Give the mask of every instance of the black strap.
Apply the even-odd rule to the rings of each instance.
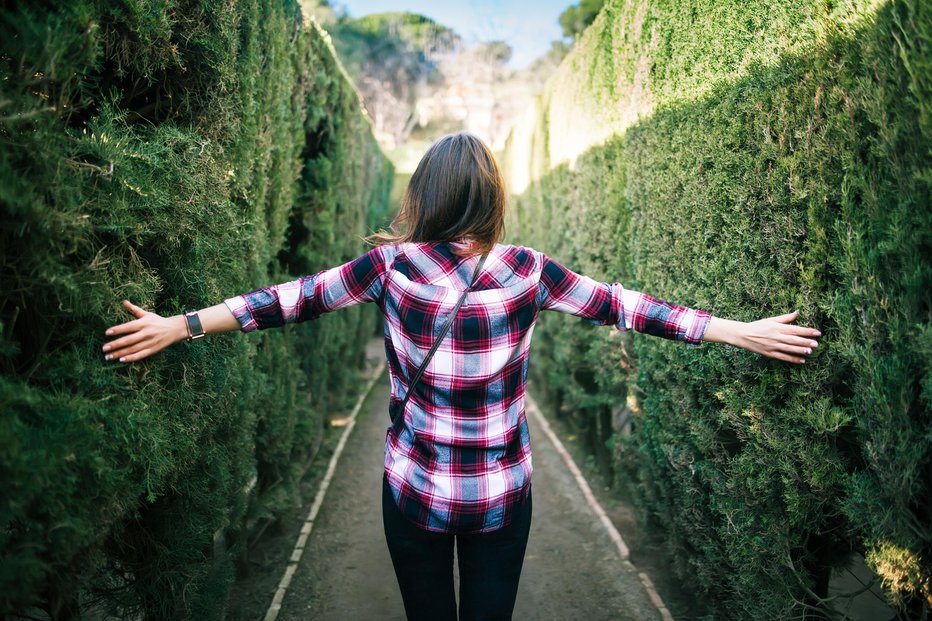
[[[396,425],[400,423],[400,420],[403,416],[407,404],[415,387],[423,374],[429,362],[447,333],[467,294],[474,285],[477,277],[488,255],[488,253],[482,255],[474,271],[469,287],[463,291],[457,303],[437,339],[429,351],[410,384],[400,408],[395,421]]]

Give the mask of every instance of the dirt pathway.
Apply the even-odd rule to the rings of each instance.
[[[380,495],[383,444],[388,421],[386,410],[389,386],[386,374],[382,376],[362,407],[297,570],[282,603],[278,619],[286,621],[324,620],[404,620],[404,610],[382,531]],[[624,569],[616,548],[586,503],[582,494],[552,445],[531,418],[531,434],[534,451],[534,512],[531,533],[514,616],[515,620],[650,620],[661,619],[635,572]]]

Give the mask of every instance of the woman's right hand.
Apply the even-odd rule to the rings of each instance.
[[[798,310],[790,313],[741,324],[731,344],[765,356],[793,363],[801,364],[805,362],[805,356],[811,354],[813,349],[819,346],[817,339],[822,335],[817,329],[791,324],[798,316]]]
[[[163,317],[155,313],[144,310],[125,299],[122,305],[137,318],[111,327],[104,333],[108,336],[122,336],[105,344],[102,348],[106,360],[118,360],[122,362],[134,362],[147,357],[187,337],[187,330],[183,316]]]
[[[787,314],[766,318],[751,322],[744,322],[712,317],[702,337],[702,341],[725,343],[745,349],[761,355],[793,363],[801,364],[818,344],[817,338],[822,336],[817,329],[791,324],[798,317],[798,310]]]

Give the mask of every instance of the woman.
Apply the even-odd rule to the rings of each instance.
[[[523,401],[531,335],[540,310],[554,310],[586,318],[594,323],[643,332],[697,346],[703,341],[726,343],[790,363],[801,363],[817,344],[818,330],[793,325],[797,312],[747,323],[731,321],[576,274],[535,249],[499,244],[507,195],[503,179],[489,148],[469,133],[441,137],[424,155],[406,190],[401,209],[390,230],[368,238],[376,247],[347,264],[290,282],[253,291],[187,316],[161,317],[123,301],[137,319],[108,329],[108,336],[119,336],[104,346],[107,359],[135,362],[183,339],[239,329],[247,332],[315,318],[323,313],[366,302],[377,302],[384,316],[385,348],[389,366],[393,420],[386,437],[383,485],[383,519],[386,538],[409,619],[457,619],[453,582],[453,548],[456,541],[460,570],[460,619],[511,619],[531,519],[531,455]],[[442,338],[444,323],[452,316],[449,336]],[[408,396],[409,387],[424,362],[424,370]],[[436,341],[440,344],[432,359],[427,355]]]

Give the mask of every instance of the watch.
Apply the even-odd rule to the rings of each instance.
[[[188,335],[187,340],[190,341],[206,336],[206,335],[196,311],[194,310],[188,310],[184,312]]]

